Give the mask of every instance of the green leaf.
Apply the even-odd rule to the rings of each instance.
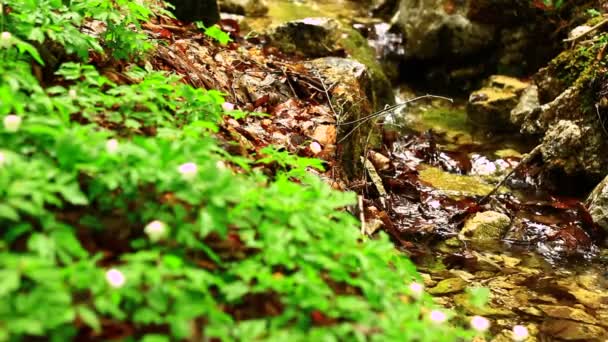
[[[168,342],[172,340],[167,336],[158,334],[147,334],[142,338],[141,342]]]
[[[19,215],[17,211],[11,207],[5,204],[0,203],[0,218],[4,218],[13,221],[18,221],[19,219]]]
[[[3,297],[18,289],[20,285],[20,273],[16,270],[0,270],[0,297]]]
[[[488,303],[490,294],[490,290],[488,288],[480,287],[475,287],[466,289],[470,303],[474,306],[480,308],[484,306]]]
[[[202,23],[198,22],[197,21],[197,26],[201,28],[204,28],[204,33],[208,36],[214,39],[220,43],[222,45],[226,45],[227,43],[232,41],[228,33],[225,32],[220,29],[219,26],[215,25],[209,27],[205,27]]]
[[[77,308],[77,313],[80,318],[84,323],[90,327],[96,332],[100,332],[101,330],[101,325],[96,313],[90,308],[86,306],[80,304]]]
[[[64,198],[66,200],[72,204],[77,205],[87,205],[89,202],[86,196],[81,192],[79,185],[75,183],[64,186],[60,188],[60,193]]]

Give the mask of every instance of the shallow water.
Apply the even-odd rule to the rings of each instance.
[[[399,133],[385,143],[386,149],[383,153],[391,158],[392,168],[380,173],[389,196],[382,199],[367,196],[366,205],[388,213],[393,227],[385,228],[394,238],[398,246],[409,253],[425,277],[426,286],[434,290],[437,300],[447,306],[461,309],[470,314],[482,314],[494,319],[493,333],[499,335],[515,324],[526,324],[535,336],[540,329],[539,340],[553,340],[556,330],[585,329],[591,326],[608,328],[608,282],[607,278],[608,250],[597,247],[602,242],[581,201],[583,194],[573,198],[559,195],[560,184],[552,184],[543,172],[540,161],[533,161],[521,168],[487,203],[480,205],[479,201],[494,188],[508,172],[520,163],[524,154],[532,150],[536,142],[516,134],[496,135],[469,124],[464,101],[457,98],[453,103],[439,99],[427,99],[409,104],[386,119],[386,127]],[[326,16],[339,19],[361,29],[361,20],[353,20],[367,15],[357,1],[304,1],[270,0],[269,18],[247,20],[253,30],[264,28],[271,24],[314,16]],[[505,213],[511,218],[511,225],[503,239],[484,244],[473,244],[461,241],[456,237],[468,217],[487,210]],[[437,285],[442,281],[456,278],[464,279],[467,287],[481,286],[491,288],[490,308],[481,310],[467,306],[463,289],[443,294]],[[395,89],[397,103],[402,103],[420,94],[402,84]],[[579,319],[577,309],[595,318],[592,322]],[[399,241],[414,241],[415,248],[399,246]],[[377,37],[370,45],[377,44],[384,37]]]

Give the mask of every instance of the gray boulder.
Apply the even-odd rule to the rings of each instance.
[[[373,96],[374,90],[369,68],[363,64],[352,59],[335,57],[325,57],[309,61],[305,65],[314,74],[318,74],[326,85],[333,84],[339,85],[330,89],[331,100],[336,111],[338,122],[344,123],[356,121],[374,112]],[[370,149],[381,145],[381,132],[378,126],[374,125],[372,121],[367,121],[360,124],[347,124],[340,126],[337,137],[338,142],[347,137],[341,144],[341,158],[347,174],[352,177],[359,176],[363,170],[359,157],[363,155],[366,147]]]
[[[175,6],[174,13],[178,20],[189,23],[197,21],[202,21],[207,26],[213,25],[220,20],[219,9],[216,0],[169,0],[167,1]]]
[[[466,2],[455,2],[451,8],[446,8],[444,0],[402,0],[400,4],[399,24],[404,32],[406,40],[405,54],[407,58],[429,59],[441,56],[465,56],[474,54],[489,46],[494,39],[495,27],[491,25],[473,22],[467,18],[468,7]]]
[[[588,209],[595,223],[608,232],[608,176],[599,183],[588,197],[586,203]]]
[[[263,0],[219,0],[220,10],[223,12],[253,17],[263,16],[267,14],[268,10],[267,6]]]
[[[339,49],[337,42],[340,24],[335,20],[330,18],[319,17],[307,18],[283,23],[269,30],[267,33],[273,45],[274,45],[284,52],[296,54],[309,58],[329,56],[337,52]]]

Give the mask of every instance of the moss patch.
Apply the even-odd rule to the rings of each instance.
[[[420,179],[449,196],[454,198],[458,198],[466,196],[483,196],[489,193],[495,187],[484,182],[478,177],[462,175],[452,174],[435,167],[427,167],[419,172]]]

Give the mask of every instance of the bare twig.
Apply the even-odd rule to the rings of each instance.
[[[608,136],[608,131],[605,126],[605,122],[606,121],[602,120],[599,110],[599,104],[596,103],[595,105],[596,111],[600,125],[604,133]]]
[[[317,69],[313,71],[315,75],[320,82],[323,88],[323,91],[326,97],[329,104],[330,108],[336,119],[338,118],[338,115],[333,105],[333,103],[331,97],[329,93],[329,89],[325,84]]]
[[[358,195],[358,202],[359,216],[361,223],[361,234],[364,235],[365,235],[365,216],[363,202],[364,197],[362,195]]]
[[[361,118],[347,122],[337,123],[336,126],[341,126],[351,124],[358,124],[353,128],[344,136],[337,142],[338,144],[344,141],[359,128],[363,124],[368,121],[386,114],[400,107],[405,106],[413,102],[427,98],[436,98],[446,100],[452,102],[454,101],[450,98],[440,96],[427,94],[427,95],[420,96],[395,105],[390,106],[380,111],[371,114]]]
[[[492,195],[498,191],[514,173],[540,153],[541,148],[542,144],[539,144],[528,153],[515,168],[512,169],[497,185],[476,204],[481,205],[486,203]]]
[[[446,97],[434,95],[426,94],[426,95],[415,97],[417,98],[410,99],[402,103],[396,104],[388,107],[380,111],[371,114],[362,118],[357,119],[349,122],[338,123],[339,126],[357,123],[375,118],[381,116],[398,108],[404,106],[408,105],[410,103],[421,100],[427,98],[436,98],[445,100],[453,102],[453,99]]]

